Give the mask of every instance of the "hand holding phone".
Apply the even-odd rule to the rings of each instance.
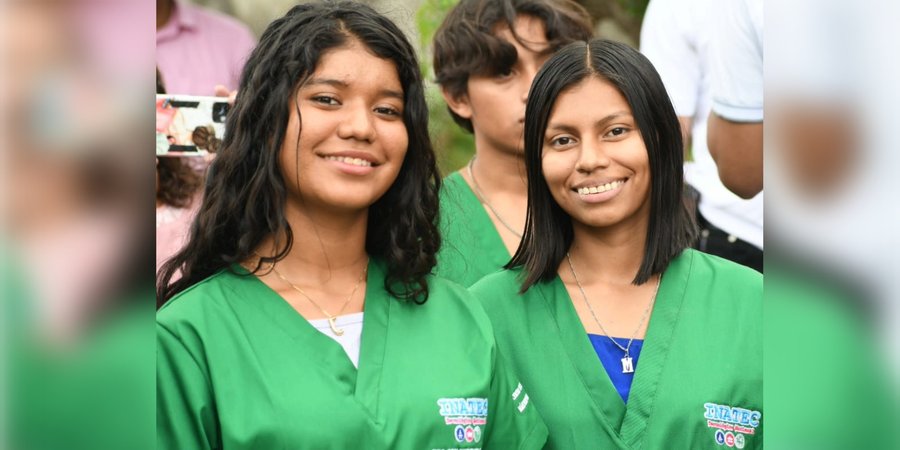
[[[156,121],[156,156],[204,156],[217,151],[225,132],[225,121],[231,105],[221,97],[173,95],[157,95],[156,104],[157,108]]]

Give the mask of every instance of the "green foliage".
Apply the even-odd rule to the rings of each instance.
[[[649,2],[649,0],[617,0],[620,6],[634,18],[638,20],[638,21],[642,20]]]
[[[419,46],[421,58],[421,69],[426,79],[426,98],[429,110],[429,130],[438,158],[438,164],[442,174],[447,175],[463,166],[471,157],[474,152],[474,145],[473,136],[465,131],[454,122],[447,108],[439,87],[434,81],[434,75],[431,60],[431,44],[435,33],[447,12],[456,4],[458,0],[425,0],[417,12],[416,20],[420,38]]]
[[[417,24],[421,38],[421,46],[430,48],[431,42],[436,31],[448,11],[459,2],[456,0],[425,0],[417,12]]]

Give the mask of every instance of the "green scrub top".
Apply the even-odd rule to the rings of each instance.
[[[509,261],[511,257],[492,221],[476,195],[457,171],[444,179],[440,194],[440,227],[442,238],[442,245],[437,257],[438,262],[434,272],[438,275],[467,287],[472,285],[484,276],[499,270]]]
[[[158,448],[175,449],[357,449],[452,449],[460,448],[531,449],[543,446],[548,432],[520,384],[496,350],[492,328],[483,310],[462,287],[437,278],[428,278],[430,297],[424,305],[398,300],[384,289],[384,264],[374,260],[369,265],[358,371],[338,343],[314,328],[279,295],[238,265],[215,274],[173,298],[157,314],[158,336],[157,399]]]
[[[483,302],[494,327],[498,345],[528,389],[550,431],[546,449],[667,449],[762,448],[762,275],[751,269],[693,250],[684,250],[664,272],[633,381],[627,406],[614,388],[591,343],[560,278],[534,285],[524,295],[518,296],[520,270],[499,272],[488,276],[469,289]]]

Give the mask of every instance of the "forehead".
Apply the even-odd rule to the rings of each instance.
[[[633,113],[631,108],[623,94],[610,82],[597,76],[590,76],[567,88],[561,92],[554,103],[550,119],[557,118],[577,118],[590,120],[613,113],[623,112],[629,114]]]
[[[530,51],[536,53],[545,53],[549,48],[549,44],[546,37],[546,27],[543,21],[539,18],[531,15],[519,14],[516,18],[513,27],[515,31],[515,36],[506,22],[502,21],[494,25],[492,32],[495,36],[508,42],[515,46],[520,53],[524,50]],[[519,40],[515,39],[517,35]]]
[[[360,84],[374,87],[401,90],[401,84],[396,64],[393,60],[381,58],[376,55],[367,47],[356,39],[350,39],[346,44],[328,50],[322,54],[309,80],[323,79],[336,80],[348,85],[355,84]]]

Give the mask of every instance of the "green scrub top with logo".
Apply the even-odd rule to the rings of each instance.
[[[616,391],[595,351],[559,277],[535,285],[519,297],[518,271],[503,271],[486,277],[469,289],[483,302],[494,327],[498,345],[528,389],[550,432],[546,449],[670,449],[762,448],[762,274],[717,257],[686,249],[664,272],[634,376],[627,406]]]
[[[442,236],[442,245],[437,257],[438,261],[435,271],[437,275],[468,287],[486,275],[501,269],[511,257],[491,219],[473,191],[457,171],[444,179],[440,194],[440,228]]]
[[[520,449],[542,448],[548,433],[527,394],[496,350],[492,328],[483,310],[460,285],[429,277],[430,298],[423,306],[396,299],[384,287],[385,270],[381,262],[371,261],[369,268],[358,371],[338,343],[314,328],[273,290],[238,266],[218,273],[173,298],[158,313],[157,404],[158,448],[175,449],[357,449],[455,449],[459,448]]]

